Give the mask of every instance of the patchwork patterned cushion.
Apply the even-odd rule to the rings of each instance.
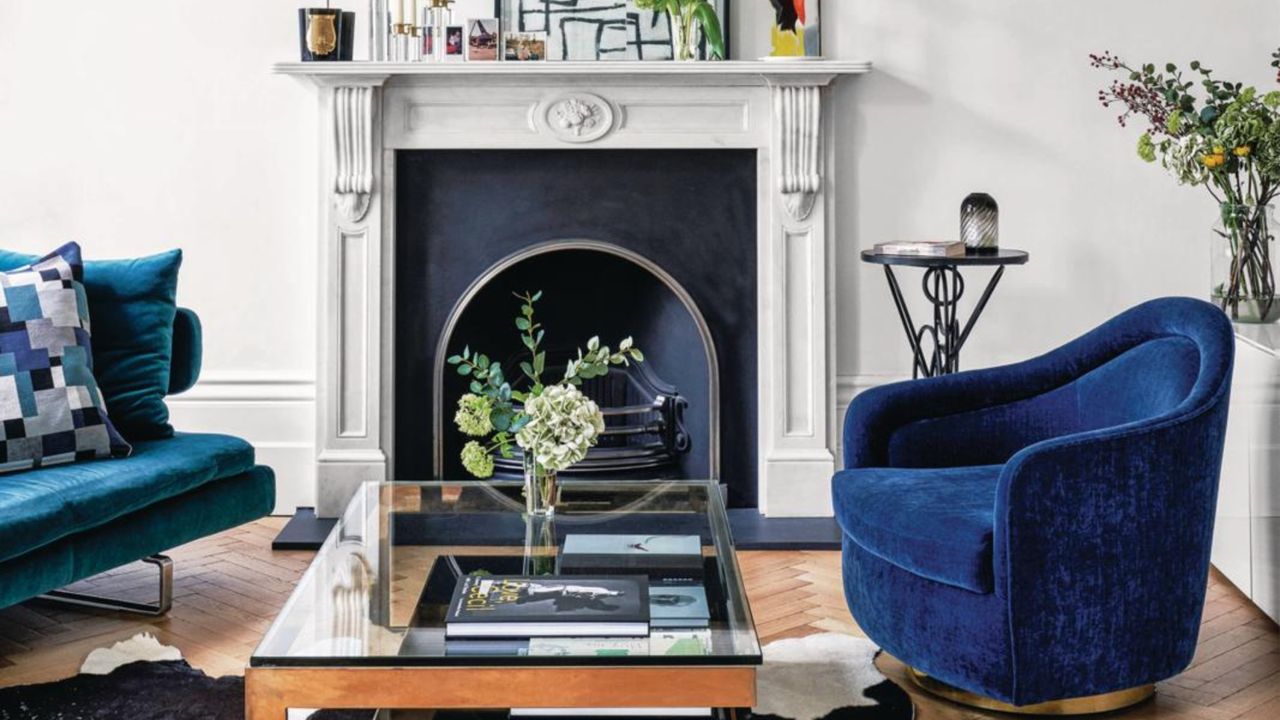
[[[127,456],[131,449],[110,422],[92,368],[88,306],[82,280],[83,271],[78,244],[71,242],[30,265],[0,273],[0,473],[84,459]]]

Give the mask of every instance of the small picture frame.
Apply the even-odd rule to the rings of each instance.
[[[512,62],[546,61],[547,41],[547,34],[543,32],[506,32],[504,36],[504,60]]]
[[[430,26],[422,26],[421,30],[422,54],[423,60],[430,61],[436,59],[435,44],[436,33],[434,28]]]
[[[460,61],[464,59],[465,55],[465,28],[461,25],[448,25],[444,28],[443,51],[443,59],[446,61]]]
[[[499,22],[497,18],[475,18],[469,20],[467,26],[466,60],[476,62],[497,61],[501,37],[499,29]]]

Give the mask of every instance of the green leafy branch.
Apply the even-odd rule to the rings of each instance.
[[[618,351],[612,351],[608,345],[601,345],[599,337],[593,337],[588,341],[586,353],[578,349],[577,359],[567,362],[563,381],[578,386],[585,380],[604,376],[609,372],[610,366],[629,365],[631,361],[644,362],[644,354],[634,344],[631,337],[623,339],[619,344]]]
[[[541,377],[545,367],[546,353],[540,349],[545,332],[541,324],[536,321],[534,305],[542,297],[542,290],[532,293],[516,294],[515,296],[522,301],[520,316],[515,319],[515,325],[522,333],[522,342],[530,354],[530,360],[520,362],[520,369],[532,384],[528,393],[518,391],[513,393],[513,397],[522,403],[531,395],[535,396],[541,393],[544,388]]]
[[[473,394],[490,399],[492,407],[488,416],[495,433],[486,447],[487,451],[499,451],[503,457],[510,458],[514,454],[511,448],[512,438],[528,421],[527,416],[517,411],[513,402],[516,394],[505,377],[501,365],[482,353],[474,353],[467,345],[461,354],[448,357],[447,363],[456,367],[456,372],[461,376],[470,378],[469,391]]]

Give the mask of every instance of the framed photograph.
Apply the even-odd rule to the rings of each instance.
[[[494,61],[498,60],[500,38],[498,18],[477,18],[468,20],[467,29],[467,42],[466,57],[468,61]]]
[[[538,32],[506,32],[504,36],[504,60],[516,62],[531,61],[541,61],[546,59],[546,33]]]
[[[496,0],[501,4],[503,27],[506,31],[524,33],[533,32],[546,34],[546,56],[548,60],[669,60],[673,58],[671,24],[666,12],[639,9],[632,0]],[[727,49],[730,41],[729,0],[711,0],[720,21]],[[700,54],[705,58],[705,47]]]
[[[464,27],[460,25],[447,25],[444,30],[444,59],[448,61],[460,61],[464,59],[464,51],[465,47],[464,36]]]

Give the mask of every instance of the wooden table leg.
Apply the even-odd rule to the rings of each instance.
[[[287,712],[288,708],[277,689],[272,687],[268,679],[271,675],[256,672],[254,668],[247,668],[245,675],[245,720],[287,720]]]

